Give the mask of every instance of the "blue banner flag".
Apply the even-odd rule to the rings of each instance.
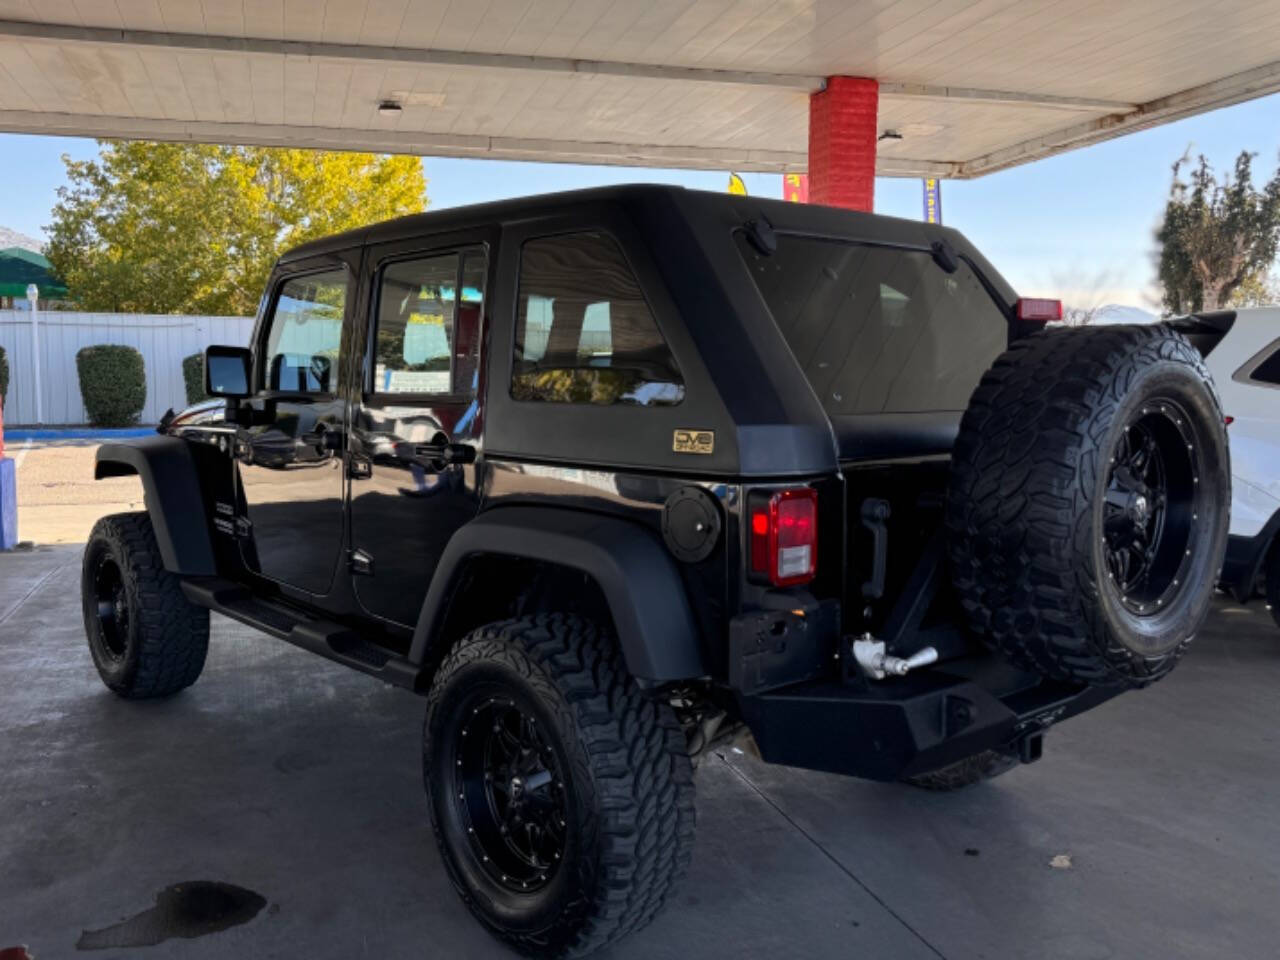
[[[924,178],[923,182],[923,202],[924,222],[932,224],[942,224],[941,196],[941,184],[938,178]]]

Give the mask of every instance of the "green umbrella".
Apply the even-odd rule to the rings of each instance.
[[[27,297],[27,285],[34,283],[38,287],[41,299],[65,299],[67,292],[66,286],[54,277],[51,265],[47,258],[36,252],[20,247],[11,247],[0,250],[0,296],[6,297],[23,298]]]

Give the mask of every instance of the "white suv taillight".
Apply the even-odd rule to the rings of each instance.
[[[1038,298],[1019,298],[1015,305],[1015,313],[1019,321],[1036,323],[1045,323],[1062,321],[1063,315],[1063,305],[1061,300]]]
[[[808,582],[815,577],[817,562],[817,493],[812,489],[804,487],[780,490],[768,495],[762,494],[751,499],[749,510],[750,548],[750,568],[752,574],[777,586],[792,586]]]

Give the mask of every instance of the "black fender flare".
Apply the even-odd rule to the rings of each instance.
[[[186,576],[214,576],[217,571],[197,468],[187,441],[173,436],[159,436],[102,444],[96,452],[95,479],[138,474],[142,482],[145,500],[165,568],[173,573]]]
[[[443,623],[451,593],[469,558],[479,555],[505,555],[557,564],[585,572],[598,583],[609,607],[629,671],[640,681],[654,683],[705,676],[698,629],[675,563],[655,535],[637,523],[614,517],[558,508],[514,505],[487,510],[461,528],[449,540],[425,597],[408,656],[412,663],[424,663],[433,635]]]

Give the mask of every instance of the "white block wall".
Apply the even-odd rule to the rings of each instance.
[[[144,358],[148,396],[139,421],[143,424],[155,424],[169,407],[179,410],[186,406],[181,360],[211,344],[248,345],[254,320],[250,317],[220,317],[63,312],[39,311],[39,360],[41,364],[42,424],[51,426],[87,423],[87,417],[81,400],[75,357],[82,347],[100,344],[124,344],[138,349]],[[0,343],[8,357],[11,376],[3,419],[7,426],[36,424],[35,384],[30,311],[0,310]]]

